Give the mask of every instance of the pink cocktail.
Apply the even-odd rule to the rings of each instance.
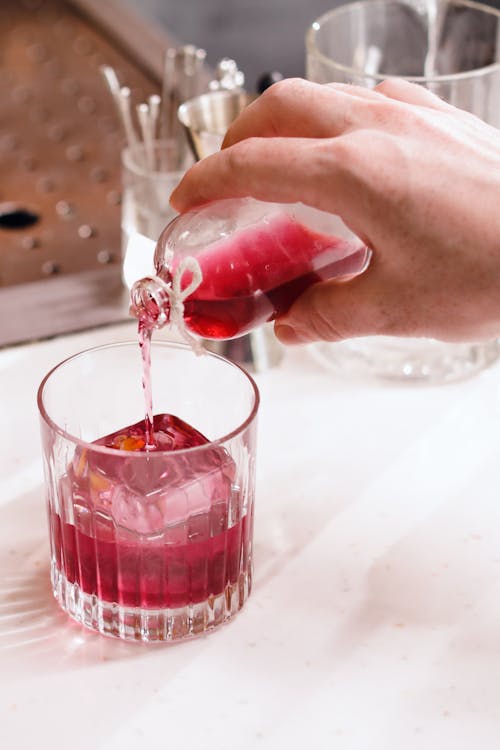
[[[140,388],[141,366],[136,342],[93,349],[66,360],[47,376],[40,387],[39,396],[46,475],[54,594],[63,608],[78,621],[103,633],[141,641],[171,640],[201,633],[226,621],[242,607],[251,589],[255,430],[258,396],[254,382],[239,367],[211,354],[198,357],[181,345],[153,344],[152,369],[156,407],[162,410],[153,420],[153,448],[147,444],[143,394]]]

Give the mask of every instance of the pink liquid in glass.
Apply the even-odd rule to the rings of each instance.
[[[162,414],[153,418],[154,449],[142,461],[137,454],[147,451],[146,423],[142,421],[95,441],[95,445],[120,450],[120,454],[102,453],[88,449],[78,449],[65,477],[61,481],[60,494],[71,501],[62,503],[60,513],[50,508],[50,520],[56,565],[70,583],[77,584],[82,592],[125,607],[155,609],[184,607],[223,593],[228,585],[236,583],[241,572],[247,570],[252,520],[243,513],[238,491],[234,489],[235,464],[224,448],[211,444],[202,434],[175,416]],[[184,449],[205,445],[206,449],[193,452]],[[67,507],[72,508],[72,518],[67,517]],[[130,458],[124,457],[122,451],[130,452]],[[167,450],[172,460],[165,459]]]

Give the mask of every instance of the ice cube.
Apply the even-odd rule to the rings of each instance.
[[[131,452],[130,459],[122,453],[115,455],[86,449],[76,452],[71,471],[74,497],[85,498],[95,510],[109,513],[118,525],[141,534],[157,533],[167,526],[178,524],[195,514],[207,513],[217,504],[229,505],[235,473],[235,464],[226,450],[220,446],[210,444],[209,440],[191,426],[173,415],[155,415],[153,424],[156,450],[146,452],[145,426],[143,421],[117,431],[96,441],[95,444]],[[197,447],[198,451],[185,450]]]

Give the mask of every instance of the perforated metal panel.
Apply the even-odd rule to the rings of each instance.
[[[120,151],[123,141],[113,103],[98,68],[105,63],[115,68],[122,83],[130,86],[136,103],[159,90],[158,80],[144,69],[123,45],[72,3],[55,0],[1,0],[0,13],[0,345],[126,318],[126,302],[120,280]],[[122,15],[115,18],[125,37]],[[15,299],[17,315],[11,315]],[[131,37],[139,31],[130,26]]]

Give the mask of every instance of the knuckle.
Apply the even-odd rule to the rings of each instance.
[[[302,88],[304,84],[304,80],[297,78],[288,78],[277,82],[268,88],[261,94],[260,99],[263,102],[272,106],[276,105],[280,106],[283,101],[296,98],[298,89]]]
[[[357,131],[353,131],[330,140],[328,144],[328,148],[323,157],[326,162],[326,166],[329,172],[334,174],[337,180],[341,180],[342,184],[346,186],[351,184],[352,180],[362,178],[366,170],[366,159],[361,156],[365,150],[366,142],[366,133]],[[320,162],[320,168],[324,166]],[[327,170],[323,168],[325,174]]]
[[[348,333],[344,328],[341,321],[333,319],[332,311],[329,305],[325,305],[323,295],[312,294],[308,301],[307,314],[303,319],[301,328],[306,333],[309,340],[319,340],[332,342],[339,341],[347,337]]]
[[[331,155],[334,157],[337,168],[349,167],[353,162],[353,160],[356,156],[356,150],[353,146],[353,141],[356,140],[352,133],[347,135],[339,136],[330,140],[328,145]]]
[[[414,85],[401,79],[389,78],[379,83],[374,89],[376,92],[388,97],[393,97],[408,91],[410,87],[412,90]]]
[[[401,133],[407,131],[416,126],[420,126],[423,123],[422,114],[419,109],[406,106],[396,99],[387,98],[382,100],[366,102],[365,106],[370,118],[372,125],[377,128],[381,128],[392,133],[395,129]]]
[[[241,176],[244,172],[245,168],[252,162],[252,155],[256,138],[248,138],[235,144],[226,150],[225,152],[227,171],[231,176],[232,178]]]

